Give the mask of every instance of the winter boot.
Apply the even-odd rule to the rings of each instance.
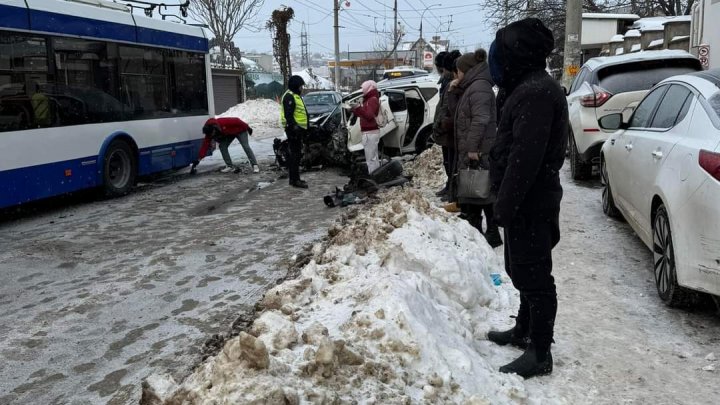
[[[253,173],[259,173],[260,171],[260,169],[258,165],[254,165],[252,166],[253,170]]]
[[[235,167],[229,165],[219,171],[222,173],[227,173],[231,172],[235,170]]]
[[[526,379],[533,377],[551,374],[553,369],[553,359],[549,348],[539,350],[531,343],[524,353],[516,360],[500,368],[499,371],[503,373],[516,374]]]
[[[523,349],[527,348],[529,344],[529,339],[528,332],[523,330],[523,328],[517,325],[511,329],[504,331],[490,331],[487,336],[489,340],[501,346],[510,345]]]
[[[502,246],[503,242],[499,231],[497,226],[489,225],[484,235],[488,243],[493,249]]]

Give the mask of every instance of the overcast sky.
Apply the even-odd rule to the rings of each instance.
[[[434,35],[439,35],[444,39],[449,38],[453,49],[458,48],[462,51],[469,51],[479,46],[487,48],[494,37],[494,29],[487,20],[479,4],[464,0],[398,0],[398,20],[403,25],[405,32],[404,40],[414,40],[418,38],[422,11],[429,7],[423,18],[423,36],[429,40]],[[340,23],[340,51],[360,51],[371,50],[379,35],[391,32],[393,24],[393,0],[350,0],[341,2]],[[332,0],[265,0],[265,4],[260,12],[255,25],[263,28],[273,10],[283,5],[291,6],[296,13],[291,25],[291,52],[299,52],[301,25],[305,21],[309,36],[309,52],[334,52]],[[268,31],[255,32],[245,28],[236,38],[235,43],[244,52],[256,51],[271,52],[272,46]]]

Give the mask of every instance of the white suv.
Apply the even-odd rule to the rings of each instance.
[[[384,80],[378,83],[382,106],[390,111],[391,123],[381,129],[380,148],[382,153],[389,156],[396,156],[421,152],[432,144],[431,135],[435,112],[439,99],[438,75],[426,75],[398,79]],[[325,139],[334,138],[331,147],[335,153],[358,153],[363,151],[362,138],[359,119],[349,111],[337,106],[330,114],[315,119],[313,123],[325,136],[320,137]],[[362,92],[358,90],[343,98],[343,102],[350,103],[357,101],[362,96]]]
[[[567,99],[569,108],[570,126],[569,148],[572,178],[577,180],[586,179],[592,176],[593,166],[599,164],[600,150],[611,132],[601,129],[598,124],[598,120],[610,114],[621,113],[628,119],[639,102],[654,85],[669,77],[702,70],[699,60],[685,51],[662,50],[664,51],[648,51],[618,56],[592,58],[587,61],[569,89]]]

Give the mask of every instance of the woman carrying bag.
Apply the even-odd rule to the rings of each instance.
[[[456,158],[453,172],[456,177],[457,185],[455,192],[456,200],[459,204],[462,212],[470,223],[484,234],[488,242],[493,248],[502,245],[498,228],[493,219],[492,206],[494,198],[489,191],[488,155],[495,141],[497,120],[496,103],[492,80],[487,62],[487,52],[483,49],[478,49],[474,53],[466,54],[457,59],[458,81],[457,87],[463,91],[455,115],[455,138]],[[482,231],[482,214],[484,210],[487,221],[487,231]]]
[[[363,95],[362,105],[358,106],[352,108],[352,112],[359,117],[362,134],[362,142],[367,163],[368,173],[371,174],[380,166],[380,161],[378,151],[378,147],[380,136],[379,126],[377,120],[380,109],[379,95],[376,81],[369,80],[362,83],[361,87]]]

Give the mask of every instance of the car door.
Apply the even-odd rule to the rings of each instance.
[[[401,149],[408,125],[408,112],[406,99],[404,90],[399,90],[391,89],[389,90],[385,90],[381,93],[387,97],[391,112],[392,112],[396,126],[390,131],[382,137],[383,145],[384,147]]]
[[[610,140],[612,150],[608,164],[612,164],[612,170],[616,175],[610,179],[618,207],[622,210],[628,221],[635,222],[637,214],[631,201],[631,196],[634,192],[633,185],[635,173],[631,172],[631,160],[635,158],[634,146],[635,138],[649,127],[658,106],[669,86],[661,86],[651,91],[640,103],[633,114],[629,124],[629,128]]]
[[[672,84],[665,93],[656,110],[650,123],[645,130],[637,132],[633,135],[631,157],[628,161],[628,174],[630,175],[632,192],[629,196],[635,218],[646,238],[650,239],[652,231],[651,222],[651,209],[653,197],[657,194],[657,180],[662,168],[678,140],[687,130],[690,121],[684,119],[693,100],[691,91],[682,85]]]

